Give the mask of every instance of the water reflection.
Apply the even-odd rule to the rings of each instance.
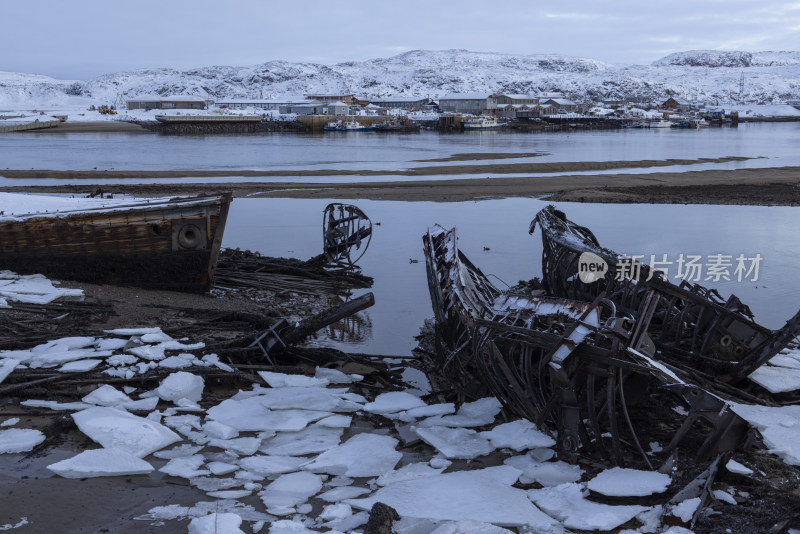
[[[458,227],[460,248],[484,273],[497,276],[509,285],[541,275],[541,241],[538,235],[530,236],[527,231],[531,218],[548,203],[534,199],[506,199],[460,203],[365,201],[355,202],[376,224],[370,250],[360,262],[364,274],[374,277],[375,306],[360,313],[367,318],[359,328],[333,333],[342,340],[330,343],[343,350],[388,355],[407,355],[415,343],[413,338],[432,313],[423,260],[413,264],[410,259],[422,260],[421,236],[433,223]],[[677,257],[681,254],[695,254],[705,257],[715,254],[760,254],[763,258],[758,281],[702,281],[702,285],[717,288],[724,297],[734,293],[754,311],[756,320],[771,328],[778,328],[800,308],[800,270],[795,251],[800,249],[800,209],[788,207],[732,206],[612,205],[563,203],[558,206],[573,220],[592,229],[601,244],[620,253]],[[310,257],[319,253],[319,213],[329,201],[310,199],[237,199],[231,208],[224,246],[255,250],[271,256]],[[371,324],[371,335],[366,336],[365,324]]]

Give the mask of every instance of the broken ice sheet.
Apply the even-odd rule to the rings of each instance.
[[[180,399],[187,399],[191,401],[197,402],[201,400],[204,387],[204,381],[202,377],[183,371],[178,371],[166,377],[157,388],[158,395],[162,400],[169,401],[176,401]]]
[[[384,486],[401,481],[427,477],[440,474],[448,465],[437,468],[432,467],[426,462],[419,462],[406,465],[396,470],[381,475],[376,481],[379,486]]]
[[[84,451],[73,457],[47,466],[48,469],[65,478],[83,478],[126,475],[145,474],[153,472],[153,466],[140,458],[123,449],[115,448],[102,448]]]
[[[626,468],[615,467],[601,472],[587,483],[588,489],[600,494],[613,497],[640,497],[663,493],[669,486],[671,482],[670,476],[656,471],[645,471]]]
[[[749,475],[753,474],[753,470],[734,460],[730,459],[725,466],[727,470],[731,473],[743,475]]]
[[[392,437],[366,433],[362,433],[354,436],[342,444],[323,453],[303,467],[305,470],[352,477],[372,477],[379,476],[392,470],[402,457],[402,453],[394,449],[399,441]]]
[[[371,492],[371,490],[367,488],[351,486],[339,486],[320,494],[318,497],[327,502],[338,502],[347,499],[352,499]]]
[[[508,466],[499,466],[479,470],[455,472],[399,482],[385,486],[367,498],[344,501],[357,509],[369,510],[375,502],[381,502],[396,509],[402,518],[418,518],[436,520],[473,520],[503,526],[531,526],[545,531],[557,524],[554,520],[536,508],[527,497],[524,491],[510,486],[518,479],[519,471]]]
[[[20,364],[20,360],[9,358],[4,358],[0,357],[0,383],[2,383],[15,368]]]
[[[362,380],[363,376],[355,374],[348,375],[341,371],[336,369],[317,367],[315,371],[315,378],[324,379],[328,380],[330,384],[347,384]]]
[[[262,397],[252,397],[240,400],[227,399],[218,405],[207,409],[207,415],[208,419],[223,423],[239,431],[299,431],[305,428],[310,423],[334,415],[329,411],[325,411],[298,409],[287,409],[273,410],[264,405]]]
[[[447,458],[456,459],[465,459],[469,460],[489,454],[496,449],[490,441],[474,430],[464,428],[432,427],[430,428],[416,428],[415,430],[421,439],[436,449]]]
[[[344,430],[340,428],[327,428],[314,425],[298,432],[281,432],[274,437],[263,443],[259,451],[265,454],[272,455],[305,456],[305,455],[324,452],[338,445]]]
[[[513,532],[507,529],[490,524],[477,521],[463,520],[461,521],[451,521],[445,522],[440,525],[429,534],[513,534]]]
[[[120,448],[140,458],[180,440],[180,436],[168,428],[154,421],[136,416],[120,409],[108,407],[92,407],[71,415],[80,430],[94,441],[107,448]]]
[[[418,397],[402,391],[395,391],[379,394],[373,402],[368,403],[363,406],[364,411],[376,414],[389,414],[426,406],[425,402]]]
[[[518,452],[525,450],[544,447],[551,447],[555,445],[555,440],[537,428],[535,424],[525,419],[520,419],[507,423],[498,425],[488,431],[481,432],[481,435],[491,441],[492,445],[497,448],[507,448],[512,449]]]
[[[208,469],[199,469],[205,462],[204,456],[198,454],[192,456],[175,458],[168,461],[169,462],[159,469],[159,471],[171,476],[189,479],[207,475],[211,473]]]
[[[45,436],[41,431],[33,429],[23,429],[11,428],[13,429],[0,430],[0,454],[28,452],[45,440]]]
[[[82,372],[86,372],[91,370],[98,366],[104,360],[94,359],[86,359],[84,360],[80,360],[69,362],[61,366],[57,371],[65,373]]]
[[[615,506],[598,503],[585,499],[585,491],[581,484],[567,483],[562,485],[540,489],[529,490],[528,495],[535,504],[551,516],[562,522],[568,528],[583,530],[611,530],[631,520],[638,514],[649,509],[638,505]]]
[[[295,375],[266,371],[258,371],[258,375],[272,388],[289,387],[324,387],[330,384],[329,380],[322,378],[310,377],[303,375]]]
[[[259,475],[263,478],[277,474],[281,474],[300,470],[300,466],[308,462],[307,458],[292,456],[278,456],[257,455],[239,459],[238,464],[248,471]]]
[[[464,403],[459,409],[455,415],[450,415],[431,417],[420,422],[419,426],[425,427],[434,426],[461,427],[469,427],[484,426],[493,423],[496,416],[503,407],[495,397],[488,397],[469,403]]]
[[[520,476],[519,481],[524,484],[538,483],[545,487],[558,485],[569,482],[577,482],[582,477],[583,471],[578,465],[571,465],[562,461],[546,462],[539,462],[529,455],[522,455],[509,458],[504,461],[504,463],[518,469],[523,473]]]
[[[234,513],[212,513],[206,516],[193,518],[189,524],[188,529],[188,534],[245,534],[239,527],[243,519]]]
[[[775,407],[730,403],[735,413],[746,420],[759,431],[771,453],[779,456],[789,465],[800,465],[800,406],[795,405]]]
[[[282,475],[260,492],[259,496],[267,508],[267,512],[277,515],[286,515],[294,512],[294,507],[305,502],[309,498],[322,490],[322,476],[303,471]]]
[[[777,367],[770,365],[762,365],[750,374],[748,378],[768,391],[773,394],[782,393],[793,391],[800,389],[800,369],[781,367]]]

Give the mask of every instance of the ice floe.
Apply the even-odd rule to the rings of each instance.
[[[10,429],[0,430],[0,454],[28,452],[41,443],[47,438],[41,431],[33,429],[22,429],[12,428]]]
[[[357,509],[369,510],[375,502],[381,502],[396,509],[402,517],[442,520],[473,520],[503,526],[527,526],[545,530],[555,525],[555,521],[532,504],[525,491],[512,487],[520,472],[510,466],[500,466],[477,470],[456,472],[403,481],[385,486],[367,498],[344,501]]]
[[[436,449],[447,458],[454,459],[471,459],[489,454],[495,450],[495,446],[478,432],[470,429],[462,428],[438,427],[430,427],[428,428],[417,428],[416,432],[421,439]]]
[[[528,495],[534,503],[552,517],[559,520],[568,528],[583,530],[611,530],[629,521],[649,508],[638,505],[624,505],[616,506],[593,502],[585,499],[587,492],[581,484],[567,483],[562,485],[540,489],[529,490]]]
[[[272,388],[287,387],[324,387],[331,383],[329,380],[324,378],[309,377],[304,375],[295,375],[264,371],[258,371],[258,375]]]
[[[60,476],[67,478],[83,478],[126,475],[145,474],[153,471],[153,466],[127,450],[118,448],[102,448],[84,451],[73,457],[47,466],[47,468]]]
[[[490,440],[493,446],[497,448],[507,448],[512,449],[518,452],[529,449],[554,446],[556,442],[554,439],[538,429],[534,423],[524,419],[521,419],[507,423],[498,425],[491,430],[482,432],[481,435]]]
[[[618,467],[614,467],[601,472],[587,483],[587,487],[592,491],[606,496],[619,497],[647,496],[665,492],[670,485],[671,479],[668,475],[654,471],[645,471]]]
[[[376,477],[384,474],[392,470],[402,457],[402,453],[395,450],[399,440],[392,437],[368,433],[362,433],[354,436],[340,445],[324,452],[303,467],[305,470],[349,477]]]
[[[503,407],[495,397],[488,397],[469,403],[464,403],[454,415],[448,415],[431,417],[420,422],[420,426],[472,427],[483,426],[493,423],[496,416]]]
[[[19,275],[8,270],[0,272],[0,307],[9,307],[8,301],[36,304],[48,304],[59,298],[65,297],[78,298],[83,298],[83,290],[79,289],[57,288],[52,281],[40,274],[28,275]]]
[[[180,440],[180,436],[168,428],[154,421],[133,415],[120,409],[108,407],[94,407],[72,414],[73,419],[80,430],[94,441],[106,448],[119,448],[141,458]]]
[[[319,492],[322,487],[323,478],[319,475],[301,471],[282,475],[260,492],[259,496],[266,507],[268,513],[284,516],[295,512],[294,507],[305,502],[309,498]]]
[[[188,534],[245,534],[239,527],[242,522],[242,518],[234,513],[212,513],[202,517],[197,517],[192,519],[189,524],[188,529]]]

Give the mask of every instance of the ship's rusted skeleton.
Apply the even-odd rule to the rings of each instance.
[[[334,264],[344,264],[352,267],[365,253],[369,245],[372,234],[372,224],[369,218],[362,210],[353,205],[337,203],[332,203],[326,206],[323,215],[323,247],[325,256],[328,262]],[[353,254],[354,250],[360,250],[359,254]]]
[[[440,373],[453,382],[461,393],[473,397],[492,392],[510,410],[533,421],[558,438],[559,451],[572,454],[581,447],[588,453],[604,457],[610,449],[614,461],[621,463],[622,440],[629,440],[649,465],[628,412],[625,389],[631,385],[633,377],[642,377],[678,395],[690,409],[689,417],[668,448],[674,448],[698,418],[711,424],[712,430],[698,452],[699,456],[736,447],[745,439],[747,425],[727,407],[726,401],[692,383],[687,373],[653,359],[654,347],[647,333],[648,314],[637,320],[618,316],[612,303],[599,295],[592,303],[545,296],[542,292],[518,290],[499,291],[458,249],[455,230],[434,226],[423,238],[429,287],[436,321],[437,366]],[[610,434],[611,447],[603,441]],[[655,302],[652,293],[646,302]]]
[[[537,213],[529,229],[533,234],[537,221],[541,229],[543,245],[542,268],[542,282],[548,294],[558,297],[592,301],[602,292],[621,313],[636,317],[643,313],[649,313],[648,331],[664,359],[686,371],[699,372],[715,379],[730,383],[739,382],[780,351],[800,333],[800,312],[790,319],[781,330],[772,331],[754,322],[752,313],[735,295],[724,301],[717,291],[684,281],[679,285],[671,284],[662,272],[653,270],[647,265],[624,258],[601,246],[591,231],[568,220],[563,213],[549,207]],[[592,283],[584,283],[578,275],[581,255],[589,253],[603,259],[608,266],[604,276]],[[620,270],[620,261],[628,262]]]

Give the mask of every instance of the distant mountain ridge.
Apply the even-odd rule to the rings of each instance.
[[[277,98],[317,93],[351,93],[366,97],[438,97],[449,93],[497,92],[537,94],[542,92],[561,91],[580,102],[636,96],[658,100],[672,94],[690,100],[712,103],[775,103],[800,98],[800,51],[760,52],[690,51],[671,54],[648,65],[615,65],[587,58],[548,54],[519,55],[461,50],[414,50],[391,57],[326,65],[275,60],[249,67],[211,66],[185,70],[159,68],[105,74],[89,81],[61,80],[35,75],[0,72],[0,107],[67,104],[72,101],[112,102],[118,94],[127,97],[147,95],[198,95],[213,98]],[[740,93],[742,74],[745,82]]]

